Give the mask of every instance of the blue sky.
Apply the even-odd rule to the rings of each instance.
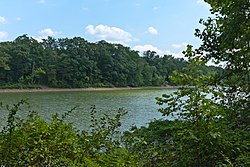
[[[207,18],[209,15],[209,6],[201,0],[0,0],[0,41],[13,40],[18,36],[25,34],[33,37],[38,40],[51,36],[57,38],[62,38],[66,37],[71,38],[77,36],[82,37],[91,42],[95,42],[101,40],[105,40],[109,42],[118,43],[131,47],[132,49],[141,51],[146,50],[153,50],[158,52],[158,54],[171,54],[177,57],[181,56],[181,52],[185,49],[186,44],[191,44],[195,46],[199,45],[200,41],[194,37],[194,29],[201,27],[198,22],[200,18]]]

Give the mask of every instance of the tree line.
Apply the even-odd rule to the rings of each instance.
[[[50,87],[68,88],[83,87],[115,87],[129,86],[133,87],[142,86],[159,86],[173,83],[168,79],[174,70],[181,71],[188,63],[182,58],[175,58],[170,55],[165,55],[161,58],[155,51],[145,51],[142,57],[138,52],[131,49],[120,44],[112,44],[105,41],[100,41],[96,43],[91,43],[80,37],[56,39],[49,37],[40,42],[27,35],[18,36],[14,41],[2,42],[0,44],[0,82],[2,87],[10,85],[20,84],[28,86],[37,85],[42,85]],[[202,71],[207,72],[215,70],[217,69],[214,67],[207,68],[209,67],[204,66]]]

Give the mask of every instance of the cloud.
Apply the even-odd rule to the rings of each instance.
[[[61,33],[56,31],[55,31],[50,28],[46,28],[44,29],[39,32],[40,36],[38,37],[32,37],[35,39],[39,42],[42,42],[42,39],[47,39],[49,35],[50,36],[53,37]]]
[[[0,24],[4,24],[6,21],[6,19],[2,16],[0,16]]]
[[[201,5],[205,7],[208,7],[209,9],[210,5],[203,0],[197,0],[196,2]]]
[[[133,47],[132,49],[138,51],[142,54],[144,53],[142,52],[148,51],[148,50],[157,52],[158,54],[162,54],[163,52],[158,48],[152,45],[148,44],[144,45],[138,45]]]
[[[179,52],[172,52],[167,50],[167,51],[164,52],[164,55],[171,55],[176,58],[182,58],[186,59],[186,58],[182,52],[183,51]]]
[[[42,30],[38,33],[41,35],[46,37],[49,36],[54,36],[58,34],[59,33],[54,31],[50,28],[47,28]]]
[[[180,44],[172,44],[171,46],[174,48],[184,48],[189,44],[184,42],[183,42]]]
[[[7,39],[8,35],[8,33],[6,32],[0,31],[0,41],[4,41],[3,40]]]
[[[96,33],[96,31],[93,25],[89,25],[84,29],[86,29],[86,33],[91,35],[95,35]]]
[[[97,25],[96,27],[92,25],[88,25],[85,29],[86,29],[86,34],[87,34],[91,35],[100,40],[106,40],[110,42],[121,43],[123,44],[131,42],[137,40],[135,39],[134,39],[130,33],[123,30],[123,29],[116,27],[108,27],[110,26],[99,24],[101,25]]]
[[[179,53],[172,52],[168,50],[164,50],[166,51],[160,49],[157,47],[150,44],[145,44],[147,45],[138,45],[133,47],[132,49],[136,51],[139,51],[142,56],[144,52],[150,50],[150,51],[154,51],[159,55],[161,56],[166,55],[171,55],[176,58],[184,58],[184,54],[183,56],[182,52],[177,52]]]
[[[155,35],[159,34],[158,33],[158,31],[153,27],[149,27],[148,29],[148,33]]]

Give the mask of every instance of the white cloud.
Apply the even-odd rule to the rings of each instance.
[[[40,36],[38,37],[32,37],[35,39],[39,42],[42,42],[42,39],[47,39],[49,35],[50,36],[53,37],[59,34],[60,34],[60,32],[54,31],[50,28],[46,28],[44,29],[39,32]]]
[[[158,31],[153,27],[149,27],[148,29],[148,33],[155,35],[159,34],[158,33]]]
[[[174,48],[184,48],[189,44],[184,42],[180,44],[172,44],[171,46]]]
[[[121,43],[123,44],[131,42],[137,40],[135,39],[134,39],[130,33],[123,30],[123,29],[115,27],[108,27],[110,26],[99,24],[101,25],[97,25],[96,27],[92,25],[88,25],[85,29],[86,29],[86,34],[92,35],[96,38],[100,40],[106,40],[110,42]]]
[[[182,52],[177,52],[179,53],[172,52],[168,50],[165,50],[165,51],[158,48],[158,47],[148,44],[144,45],[138,45],[133,47],[132,49],[140,52],[141,56],[143,53],[144,52],[150,50],[150,51],[154,51],[159,55],[161,56],[166,55],[171,55],[176,58],[184,58],[184,54],[183,56]]]
[[[0,41],[1,41],[5,40],[8,36],[8,33],[6,32],[0,31]]]
[[[164,55],[171,55],[176,58],[182,58],[186,59],[186,58],[182,52],[172,52],[167,50],[167,51],[164,52]]]
[[[163,52],[158,48],[152,45],[148,44],[144,45],[138,45],[133,47],[132,49],[138,51],[142,54],[143,52],[148,51],[148,50],[157,52],[158,54],[162,54]]]
[[[89,25],[84,29],[86,29],[86,33],[91,35],[95,35],[96,33],[96,31],[93,25]]]
[[[6,21],[6,19],[2,16],[0,16],[0,24],[4,24]]]
[[[42,36],[45,37],[51,36],[55,36],[59,33],[55,31],[54,32],[51,28],[47,28],[42,30],[38,33]]]
[[[210,7],[208,3],[207,3],[203,0],[197,0],[196,2],[201,5],[205,7]]]

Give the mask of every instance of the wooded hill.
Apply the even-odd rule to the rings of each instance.
[[[14,41],[0,42],[0,85],[2,88],[23,86],[42,85],[50,87],[68,88],[83,87],[118,87],[129,86],[133,87],[144,86],[156,86],[172,84],[168,78],[174,70],[180,71],[188,64],[184,59],[176,58],[170,55],[165,55],[161,58],[155,51],[146,51],[141,57],[138,52],[131,49],[120,44],[112,44],[105,41],[100,41],[96,43],[91,43],[80,37],[56,39],[49,37],[41,42],[39,42],[33,38],[26,35],[18,36]],[[203,66],[203,72],[207,73],[219,69],[214,67],[207,67]]]

